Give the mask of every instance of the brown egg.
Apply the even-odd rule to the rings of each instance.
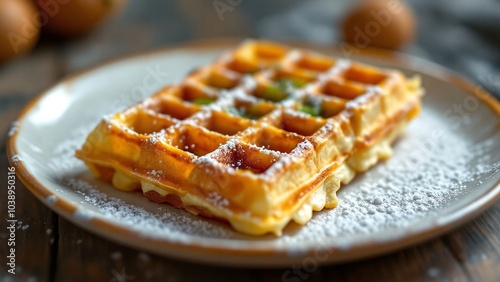
[[[347,15],[342,26],[343,32],[343,40],[351,43],[358,48],[369,46],[391,49],[398,49],[412,41],[416,31],[416,23],[414,15],[411,9],[404,1],[398,0],[360,0]]]
[[[106,18],[124,5],[125,0],[60,0],[56,1],[52,0],[35,0],[38,6],[43,15],[42,22],[43,29],[49,33],[63,37],[69,37],[78,36],[88,32],[96,27]]]
[[[36,44],[38,40],[40,31],[36,6],[29,0],[0,0],[0,63],[14,57],[22,55],[30,51]]]

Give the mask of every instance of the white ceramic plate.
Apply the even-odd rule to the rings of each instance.
[[[416,59],[378,51],[366,51],[351,58],[380,66],[398,68],[410,75],[419,73],[426,89],[423,112],[409,127],[406,134],[396,143],[394,158],[357,177],[355,181],[341,189],[337,208],[316,213],[306,226],[288,225],[282,237],[267,236],[254,237],[238,234],[225,224],[193,216],[185,211],[147,201],[140,193],[120,192],[92,177],[85,166],[73,156],[74,149],[81,146],[86,135],[103,115],[116,112],[147,97],[165,84],[178,81],[191,69],[210,62],[225,49],[234,44],[220,43],[199,43],[137,56],[110,63],[65,79],[41,95],[28,106],[11,130],[8,151],[10,160],[17,168],[19,177],[42,202],[59,214],[79,226],[110,239],[137,248],[164,255],[215,264],[258,266],[285,266],[293,263],[312,264],[340,262],[385,253],[438,235],[472,218],[499,198],[500,159],[499,104],[480,89],[435,65]],[[339,51],[322,49],[332,55],[343,56]]]

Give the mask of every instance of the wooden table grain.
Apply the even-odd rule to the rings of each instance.
[[[287,269],[246,269],[210,266],[161,257],[119,245],[85,231],[63,219],[39,202],[18,179],[16,185],[16,218],[16,275],[7,273],[8,236],[7,223],[7,173],[9,165],[5,151],[5,143],[10,126],[25,105],[36,95],[65,76],[106,60],[193,39],[220,37],[255,37],[254,24],[265,13],[277,13],[281,7],[298,1],[274,1],[272,5],[265,1],[225,1],[241,5],[225,12],[223,21],[213,8],[213,1],[198,1],[192,0],[172,1],[150,0],[147,4],[142,1],[131,1],[124,12],[94,32],[82,38],[66,41],[45,37],[34,52],[28,56],[0,66],[0,169],[0,200],[1,238],[0,281],[500,281],[500,201],[473,221],[448,234],[419,245],[387,255],[355,262],[320,267],[309,273],[296,271],[292,265]]]

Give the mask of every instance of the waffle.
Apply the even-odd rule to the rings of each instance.
[[[279,236],[290,220],[304,225],[311,219],[313,211],[334,207],[339,203],[336,194],[341,185],[350,182],[356,174],[391,156],[391,144],[403,131],[407,123],[419,113],[422,90],[418,78],[407,78],[399,71],[379,68],[265,41],[247,40],[211,63],[188,74],[180,83],[166,87],[144,101],[116,114],[104,118],[89,135],[81,149],[76,151],[76,156],[84,161],[96,177],[112,183],[115,188],[126,191],[141,190],[146,197],[157,203],[167,203],[195,214],[227,221],[239,232],[255,235],[273,233]]]

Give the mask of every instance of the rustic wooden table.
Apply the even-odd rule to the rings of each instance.
[[[276,1],[270,6],[263,0],[246,3],[225,14],[224,22],[219,19],[210,1],[183,0],[175,2],[155,0],[142,5],[138,0],[130,3],[125,11],[98,30],[81,39],[66,41],[44,38],[33,53],[16,61],[0,66],[0,143],[2,147],[0,161],[2,187],[0,191],[1,245],[0,281],[269,281],[382,281],[500,281],[500,201],[475,220],[449,234],[425,243],[388,255],[356,262],[322,267],[310,274],[283,276],[287,269],[243,269],[208,266],[161,257],[125,247],[96,236],[71,224],[47,208],[32,195],[22,183],[18,182],[16,188],[17,205],[16,254],[17,274],[8,275],[6,261],[8,232],[5,221],[7,217],[7,173],[9,165],[5,152],[5,142],[9,128],[27,102],[40,92],[66,75],[106,60],[192,39],[229,36],[244,37],[255,35],[254,23],[266,13],[276,13],[285,0]]]

